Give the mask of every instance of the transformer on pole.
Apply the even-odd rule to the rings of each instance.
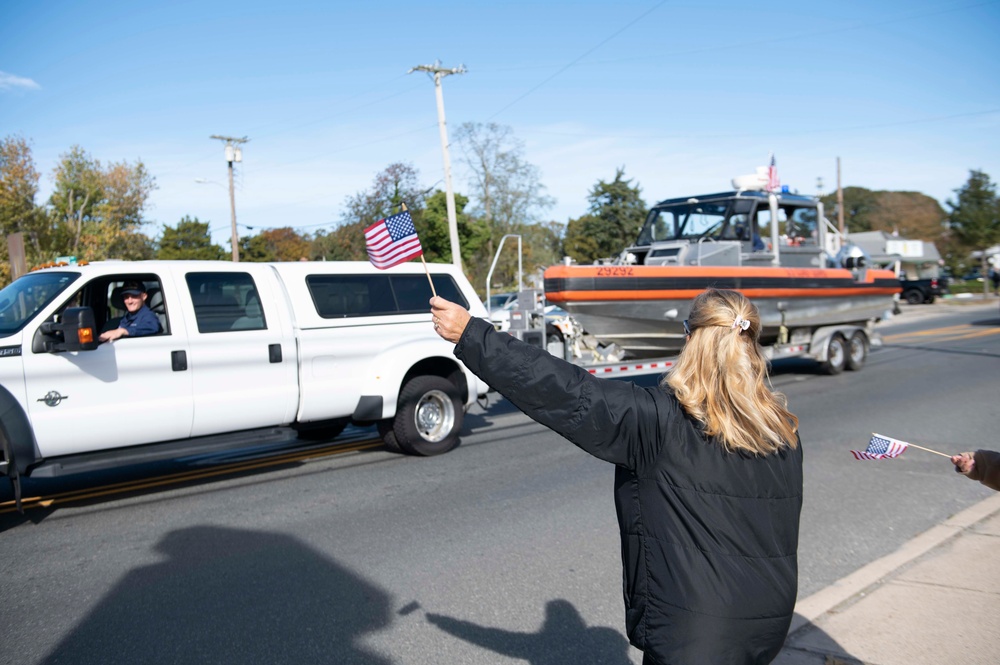
[[[235,207],[235,201],[233,175],[233,163],[242,161],[242,154],[241,145],[249,141],[247,137],[238,138],[216,135],[212,135],[210,138],[225,142],[225,158],[228,164],[228,176],[231,213],[231,226],[232,262],[239,262],[238,238]]]

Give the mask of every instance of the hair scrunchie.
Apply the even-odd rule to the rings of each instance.
[[[739,316],[737,316],[734,322],[731,327],[734,329],[738,328],[742,331],[748,330],[750,326],[750,321]]]

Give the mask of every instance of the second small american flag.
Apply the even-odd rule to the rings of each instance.
[[[370,261],[376,268],[385,269],[422,255],[422,248],[409,212],[405,211],[374,223],[365,230],[366,247]]]

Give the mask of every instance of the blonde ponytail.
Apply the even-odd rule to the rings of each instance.
[[[694,299],[688,320],[691,334],[673,369],[665,379],[688,415],[704,424],[706,433],[720,441],[729,451],[743,451],[758,455],[771,454],[786,446],[797,446],[798,419],[787,410],[787,401],[784,395],[771,392],[766,383],[767,363],[759,344],[760,320],[757,308],[744,296],[737,291],[709,289]]]

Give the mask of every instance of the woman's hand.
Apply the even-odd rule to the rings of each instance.
[[[975,462],[973,453],[967,453],[969,452],[959,455],[951,456],[951,460],[955,467],[956,472],[962,473],[967,476],[974,470]]]
[[[430,301],[434,329],[441,337],[450,342],[457,343],[465,329],[471,319],[469,312],[464,308],[439,296],[435,296]]]

